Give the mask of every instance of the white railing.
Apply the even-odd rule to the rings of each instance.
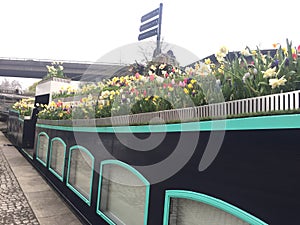
[[[294,110],[299,109],[300,103],[300,91],[292,91],[294,92],[289,92],[258,97],[238,100],[226,102],[218,103],[211,104],[202,106],[179,109],[176,109],[144,114],[130,115],[129,120],[130,124],[136,124],[147,123],[153,118],[158,117],[166,122],[179,121],[185,122],[183,121],[197,120],[203,118],[226,118],[227,116],[231,116],[241,114],[249,114],[263,112]],[[112,119],[119,122],[117,123],[123,124],[120,117]]]
[[[177,122],[194,121],[200,120],[204,118],[209,118],[213,119],[216,118],[220,119],[239,114],[249,114],[263,112],[291,110],[295,110],[300,108],[300,91],[290,92],[270,95],[252,98],[212,104],[201,106],[187,108],[177,109],[155,112],[130,115],[115,116],[108,118],[102,118],[96,119],[96,126],[123,125],[129,125],[148,124],[150,120],[154,123],[160,123],[163,121],[167,123]],[[79,126],[86,126],[95,125],[87,120],[62,121],[58,121],[58,124],[62,124],[67,123],[68,125]]]

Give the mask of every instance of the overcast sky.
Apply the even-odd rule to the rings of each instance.
[[[186,0],[182,1],[172,0],[111,0],[107,1],[99,0],[75,0],[71,1],[61,0],[42,1],[38,0],[11,0],[0,2],[0,19],[1,23],[0,50],[0,57],[28,58],[62,60],[97,61],[113,60],[106,57],[108,53],[114,50],[116,54],[115,60],[127,64],[128,49],[122,50],[122,46],[133,45],[138,45],[137,40],[139,33],[140,20],[141,16],[159,7],[159,3],[163,2],[162,35],[164,42],[178,46],[174,50],[175,55],[185,64],[189,63],[215,53],[224,44],[232,51],[239,51],[247,45],[251,47],[272,48],[272,44],[277,42],[285,45],[285,38],[292,40],[295,45],[300,44],[300,33],[298,29],[298,12],[295,0],[273,1],[251,0],[253,1],[222,0],[206,1]],[[143,41],[155,41],[155,37]],[[189,54],[184,54],[182,49],[186,50]]]

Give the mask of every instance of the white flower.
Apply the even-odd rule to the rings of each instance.
[[[102,97],[104,99],[108,98],[110,94],[110,91],[107,90],[107,91],[102,92],[100,97]]]
[[[269,80],[269,84],[272,88],[273,89],[280,86],[285,85],[286,80],[287,81],[284,77],[284,76],[279,79],[277,78],[271,79]]]
[[[228,53],[229,51],[227,47],[226,46],[222,46],[220,49],[220,53],[223,53],[224,54],[224,58]]]
[[[211,74],[211,70],[209,65],[202,63],[200,63],[198,68],[195,72],[196,75],[200,75],[204,76],[209,74],[210,72]]]
[[[185,69],[185,73],[189,75],[193,73],[194,69],[191,67],[186,67]]]
[[[258,72],[256,68],[255,67],[252,71],[255,76]]]
[[[263,75],[264,73],[263,78],[267,78],[274,77],[276,74],[275,69],[276,71],[276,67],[272,68],[270,68],[266,71],[262,71]]]
[[[250,77],[250,73],[248,72],[246,73],[245,73],[242,79],[245,84],[246,79]]]
[[[163,83],[164,79],[164,78],[157,76],[156,77],[156,81],[160,83]]]

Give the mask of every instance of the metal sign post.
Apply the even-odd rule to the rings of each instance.
[[[140,32],[144,32],[139,34],[138,39],[139,41],[156,35],[157,37],[157,44],[156,49],[154,52],[154,57],[155,57],[161,53],[161,48],[160,44],[161,34],[162,14],[162,11],[163,5],[161,2],[159,8],[156,9],[148,13],[141,17],[141,23],[145,23],[140,26]],[[145,22],[157,16],[159,17],[157,18],[152,20],[148,22]],[[152,28],[155,27],[154,29],[148,30],[148,29]]]

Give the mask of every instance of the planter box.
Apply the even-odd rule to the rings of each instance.
[[[69,85],[71,81],[70,79],[60,78],[52,77],[54,78],[48,79],[50,80],[45,80],[39,83],[36,88],[36,96],[40,96],[50,94],[49,102],[53,101],[52,100],[52,93],[57,92],[64,86]]]

